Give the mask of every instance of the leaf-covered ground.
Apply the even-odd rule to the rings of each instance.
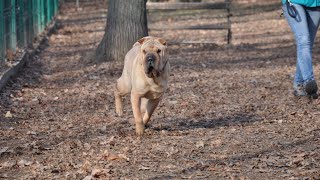
[[[311,101],[306,98],[297,98],[292,95],[292,83],[295,66],[295,48],[292,34],[285,20],[279,16],[282,8],[277,0],[261,2],[240,0],[233,1],[232,20],[233,46],[226,46],[226,31],[150,31],[150,35],[161,36],[170,43],[176,40],[209,40],[217,43],[199,45],[181,44],[169,45],[170,61],[172,68],[169,89],[154,115],[150,126],[142,139],[137,139],[134,133],[133,118],[128,96],[125,100],[125,117],[116,117],[114,110],[113,87],[116,79],[121,75],[122,63],[108,62],[96,65],[90,57],[103,35],[106,14],[105,3],[98,1],[81,2],[82,9],[76,11],[73,3],[64,4],[58,17],[58,28],[48,39],[39,52],[20,75],[11,82],[6,89],[1,92],[0,111],[0,178],[9,179],[178,179],[320,179],[320,100]],[[150,11],[149,22],[155,24],[200,24],[222,22],[223,18],[219,12],[182,12],[175,15]],[[320,48],[314,48],[315,76],[320,79],[319,61],[320,55]],[[319,46],[318,40],[315,47]]]

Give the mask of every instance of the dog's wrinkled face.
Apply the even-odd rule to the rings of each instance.
[[[149,78],[158,77],[159,77],[161,72],[164,67],[165,63],[165,57],[166,43],[163,39],[152,37],[147,37],[143,38],[138,41],[141,45],[141,52],[143,56],[143,62],[141,62],[144,68],[145,73]]]

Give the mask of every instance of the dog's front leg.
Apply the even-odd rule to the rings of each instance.
[[[143,135],[145,127],[142,119],[140,107],[141,105],[141,96],[138,94],[132,92],[131,95],[131,100],[132,108],[134,116],[135,122],[136,134],[139,136]]]

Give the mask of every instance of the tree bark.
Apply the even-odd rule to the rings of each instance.
[[[106,26],[105,30],[105,34],[96,51],[96,60],[99,62],[116,60],[117,61],[123,61],[126,53],[131,49],[133,44],[139,39],[143,37],[148,35],[147,21],[146,0],[110,0],[109,3]]]

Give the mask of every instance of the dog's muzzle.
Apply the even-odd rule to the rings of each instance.
[[[148,68],[154,68],[154,64],[155,58],[154,59],[153,55],[147,57],[147,62]]]
[[[146,65],[145,69],[146,67],[145,71],[148,77],[150,78],[154,77],[158,77],[159,76],[159,72],[156,69],[156,59],[155,55],[151,54],[148,54],[146,57]]]

